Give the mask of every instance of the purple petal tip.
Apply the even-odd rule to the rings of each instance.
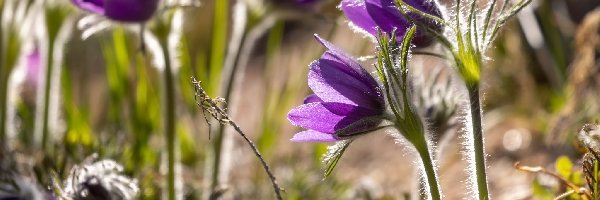
[[[331,142],[340,141],[332,134],[322,133],[317,131],[307,130],[308,131],[303,131],[295,134],[290,140],[290,141],[295,142]]]

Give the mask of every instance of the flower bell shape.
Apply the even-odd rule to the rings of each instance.
[[[159,0],[71,0],[73,4],[84,10],[97,14],[102,15],[110,19],[121,22],[128,22],[132,23],[139,22],[144,22],[150,19],[156,11],[158,6]]]
[[[356,28],[360,31],[365,33],[372,37],[377,37],[379,28],[382,32],[390,34],[395,31],[398,36],[403,36],[410,25],[412,24],[410,20],[406,18],[396,5],[394,0],[342,0],[339,7],[350,22],[352,27]],[[434,16],[441,17],[440,11],[436,3],[431,0],[403,0],[404,2],[418,10]],[[440,32],[442,28],[442,25],[413,13],[409,13],[409,17],[421,24],[428,27],[433,31]],[[428,44],[432,41],[432,37],[424,31],[417,31],[412,43],[418,46],[424,46]]]
[[[385,102],[377,82],[356,60],[328,42],[319,37],[314,37],[328,49],[319,59],[309,65],[308,84],[314,94],[310,95],[304,100],[304,104],[292,109],[288,114],[288,119],[293,125],[308,129],[294,135],[291,141],[298,142],[332,142],[341,140],[373,130],[381,123],[382,116],[385,111]]]

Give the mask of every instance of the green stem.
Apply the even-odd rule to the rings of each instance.
[[[215,76],[211,78],[210,87],[218,94],[223,97],[228,101],[230,92],[229,87],[232,83],[236,64],[238,57],[240,46],[244,38],[247,18],[233,18],[231,36],[228,43],[225,37],[228,27],[221,23],[228,21],[228,14],[232,12],[232,15],[239,14],[244,14],[245,10],[238,9],[237,4],[233,6],[233,12],[229,11],[229,0],[223,0],[221,1],[216,1],[214,9],[216,12],[214,17],[213,38],[213,44],[212,49],[214,50],[211,54],[211,75]],[[209,127],[209,140],[213,134],[216,138],[211,142],[211,146],[209,152],[212,158],[208,165],[211,169],[210,190],[210,196],[216,195],[216,190],[220,183],[219,179],[221,172],[222,151],[224,138],[224,131],[225,127],[222,125],[218,125],[217,128],[212,130]],[[226,56],[221,52],[227,52]],[[215,77],[220,76],[220,78]]]
[[[165,85],[164,100],[164,105],[165,117],[164,121],[165,125],[165,135],[167,144],[168,174],[167,173],[168,194],[169,200],[175,200],[175,136],[176,138],[175,129],[175,91],[172,73],[170,56],[166,38],[163,39],[161,39],[161,45],[163,48],[163,54],[165,61],[165,68],[163,73]]]
[[[471,84],[467,86],[469,94],[470,102],[470,109],[472,121],[473,145],[474,150],[475,162],[475,169],[477,182],[477,186],[479,193],[479,200],[485,200],[489,199],[487,184],[486,170],[484,149],[483,140],[483,133],[481,120],[482,118],[481,113],[481,109],[479,91],[479,84]]]
[[[7,66],[6,61],[7,60],[4,54],[5,53],[4,48],[5,43],[4,40],[4,34],[5,30],[0,30],[0,144],[2,147],[6,147],[6,133],[5,129],[6,117],[6,94],[7,80],[6,82],[9,67]],[[4,1],[0,0],[0,26],[2,26],[2,18],[4,7]]]
[[[7,84],[8,80],[9,67],[6,62],[2,62],[0,68],[0,140],[2,143],[2,147],[6,147],[6,127],[5,129],[6,121],[6,112]],[[2,46],[0,46],[0,60],[4,61],[6,60],[2,53],[1,48],[2,50]]]
[[[44,89],[43,103],[42,122],[42,127],[41,132],[42,136],[41,141],[41,149],[45,151],[47,150],[48,131],[49,113],[50,94],[52,79],[53,65],[52,60],[53,62],[54,43],[54,39],[49,40],[48,50],[46,64],[47,68],[46,69]]]
[[[231,105],[236,104],[239,98],[233,91],[241,86],[247,66],[249,62],[252,51],[261,37],[267,33],[276,23],[280,18],[280,16],[276,14],[268,14],[261,19],[257,24],[252,26],[247,32],[238,32],[234,35],[241,37],[231,41],[238,41],[233,45],[240,48],[227,56],[222,75],[222,81],[220,87],[223,89],[222,94],[226,101]],[[219,169],[222,156],[227,155],[227,150],[223,148],[225,130],[225,126],[221,124],[217,132],[217,137],[215,143],[215,161],[213,171],[215,172],[213,175],[213,189],[215,188],[219,174],[225,172],[219,172]],[[237,22],[239,27],[246,27],[246,21],[240,21],[242,22]],[[232,113],[232,111],[228,110],[228,115],[236,115]],[[244,29],[240,29],[239,31],[244,31]]]
[[[4,146],[5,148],[7,144],[6,141],[7,137],[6,136],[6,126],[5,128],[6,122],[6,106],[7,80],[6,82],[7,76],[6,78],[5,73],[6,75],[8,70],[4,70],[8,68],[9,67],[2,67],[0,74],[0,141],[2,142],[0,145]]]
[[[427,143],[426,144],[425,134],[421,134],[418,140],[413,142],[413,144],[417,150],[418,154],[422,161],[425,172],[427,183],[432,200],[441,200],[441,194],[438,183],[434,165],[431,156],[432,156],[429,151]]]

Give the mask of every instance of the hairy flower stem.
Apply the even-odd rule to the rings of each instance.
[[[468,84],[467,87],[469,93],[470,105],[470,109],[472,121],[473,146],[474,152],[476,180],[477,180],[477,186],[480,200],[485,200],[489,199],[487,184],[486,169],[484,149],[483,138],[483,133],[481,120],[482,118],[481,113],[481,109],[479,91],[479,84]]]
[[[425,172],[427,183],[432,200],[440,200],[441,196],[437,179],[437,176],[435,172],[435,168],[431,156],[432,156],[429,151],[427,143],[426,144],[425,134],[420,134],[423,135],[416,140],[412,142],[416,149],[422,161]]]
[[[168,191],[168,200],[175,200],[175,143],[176,139],[175,128],[175,91],[172,73],[172,69],[170,56],[166,38],[161,38],[161,45],[163,48],[163,54],[165,61],[165,68],[163,73],[165,85],[164,100],[164,113],[165,111],[164,126],[167,149],[168,169],[167,177]]]

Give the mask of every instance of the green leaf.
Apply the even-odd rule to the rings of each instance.
[[[220,0],[214,2],[214,11],[212,39],[212,43],[210,57],[209,73],[210,83],[207,91],[209,95],[214,96],[218,93],[219,89],[220,76],[225,59],[225,55],[227,48],[228,25],[229,7],[229,0]]]
[[[79,107],[74,99],[71,78],[72,80],[69,70],[61,70],[62,74],[61,79],[62,94],[63,105],[65,108],[65,119],[67,126],[67,131],[64,137],[65,143],[74,147],[81,145],[88,148],[93,146],[95,142],[95,137],[92,133],[92,129],[90,125],[88,115],[84,112],[82,112],[82,108]],[[62,68],[67,69],[66,66]]]
[[[187,165],[193,165],[198,159],[198,154],[195,141],[194,138],[187,129],[185,124],[183,122],[179,122],[179,125],[177,126],[177,130],[176,132],[179,139],[179,148],[181,156],[181,162]]]
[[[188,45],[188,43],[185,37],[181,37],[179,43],[176,54],[179,61],[180,65],[178,76],[179,88],[180,88],[179,92],[181,93],[182,99],[185,104],[189,110],[196,111],[195,107],[196,105],[193,85],[190,82],[190,77],[195,77],[194,70],[192,67],[192,62]]]
[[[328,145],[324,143],[318,143],[313,146],[313,160],[316,164],[320,164],[321,160],[322,162],[323,156],[327,153],[327,149]]]
[[[556,160],[555,165],[555,167],[559,175],[564,178],[568,180],[572,173],[573,165],[572,161],[566,156],[561,156]]]
[[[332,146],[328,147],[328,153],[324,156],[323,160],[325,164],[326,162],[324,176],[326,178],[330,176],[337,164],[341,158],[346,149],[350,144],[353,140],[344,140],[338,142]]]
[[[594,161],[593,178],[596,180],[598,180],[599,174],[599,165],[598,161]],[[598,199],[598,185],[597,183],[593,185],[593,188],[591,188],[593,196],[593,199]]]

